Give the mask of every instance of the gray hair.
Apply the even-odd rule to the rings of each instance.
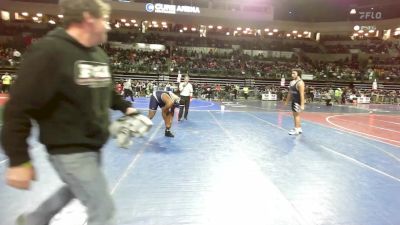
[[[59,3],[61,13],[64,16],[63,21],[64,26],[67,27],[73,23],[79,23],[83,21],[83,13],[88,12],[92,17],[99,18],[107,16],[110,14],[111,9],[110,5],[106,3],[102,0],[60,0]]]

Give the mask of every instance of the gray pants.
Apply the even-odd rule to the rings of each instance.
[[[34,211],[26,215],[26,225],[47,225],[53,217],[73,199],[76,198],[87,208],[88,221],[87,225],[111,225],[115,224],[114,219],[114,205],[110,194],[108,188],[105,177],[100,168],[100,154],[95,152],[86,152],[82,153],[59,155],[50,155],[50,161],[60,177],[62,181],[66,184],[57,191],[44,202]]]

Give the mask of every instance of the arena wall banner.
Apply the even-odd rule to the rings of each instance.
[[[263,95],[261,96],[263,101],[277,101],[277,95],[275,94],[271,94],[270,92],[268,93],[261,94]]]
[[[163,51],[167,48],[163,45],[157,44],[151,44],[139,43],[129,44],[118,42],[109,42],[111,48],[128,49],[135,49],[145,51]]]
[[[349,52],[352,54],[356,54],[361,53],[361,50],[359,49],[349,49]]]
[[[281,58],[285,58],[290,59],[293,57],[293,52],[282,51],[280,52],[281,54]]]
[[[125,50],[128,49],[132,49],[135,47],[131,44],[127,44],[119,42],[109,42],[110,47],[112,48],[125,49]]]
[[[251,56],[257,56],[260,54],[261,54],[265,57],[270,58],[285,58],[289,59],[292,58],[293,52],[281,51],[272,51],[254,50],[243,50],[244,54],[247,54]]]
[[[234,50],[230,49],[218,48],[198,47],[180,47],[180,49],[184,49],[190,52],[196,51],[198,53],[202,53],[206,54],[210,52],[210,51],[214,53],[222,54],[226,52],[226,53],[230,53]]]
[[[280,51],[272,51],[271,57],[272,56],[274,58],[281,58],[281,54]]]
[[[261,54],[262,55],[265,57],[269,57],[269,51],[257,50],[245,50],[248,52],[246,53],[252,56],[257,56]]]
[[[240,45],[232,45],[232,49],[236,50],[240,50],[241,49]],[[399,43],[400,45],[400,42]]]
[[[314,76],[313,74],[302,74],[301,77],[303,80],[313,80]]]
[[[362,96],[363,97],[357,97],[357,103],[362,104],[370,104],[371,102],[371,101],[370,97],[366,97]]]

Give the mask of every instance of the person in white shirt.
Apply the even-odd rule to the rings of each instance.
[[[126,80],[123,84],[124,94],[123,96],[125,100],[126,97],[130,97],[130,98],[132,102],[134,101],[133,97],[133,93],[131,81],[129,78],[128,80]]]
[[[191,83],[189,83],[189,76],[187,76],[184,78],[184,82],[181,82],[179,86],[180,95],[181,99],[181,102],[185,104],[181,105],[180,106],[178,120],[178,121],[182,121],[183,111],[185,111],[184,115],[184,119],[187,120],[188,113],[190,104],[190,100],[193,94],[193,87]]]
[[[22,57],[21,56],[21,54],[18,50],[14,50],[13,53],[13,57],[18,58]]]
[[[13,62],[12,61],[13,65],[15,63],[20,63],[21,58],[21,54],[18,50],[14,50],[13,52],[13,56],[12,60]]]

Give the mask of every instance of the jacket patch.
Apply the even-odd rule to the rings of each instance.
[[[79,85],[83,85],[88,86],[92,88],[106,87],[110,86],[112,81],[110,72],[108,64],[104,63],[94,62],[90,61],[86,61],[78,60],[80,61],[75,62],[74,69],[74,76],[75,82]]]

